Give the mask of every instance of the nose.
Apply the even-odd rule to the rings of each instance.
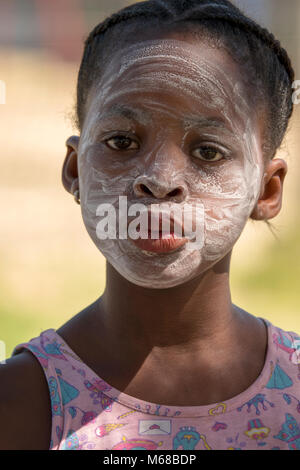
[[[168,182],[160,180],[156,178],[144,176],[139,176],[134,183],[133,187],[135,195],[140,197],[144,197],[151,196],[154,198],[160,199],[173,200],[177,202],[181,202],[185,200],[187,193],[187,188],[184,183]]]

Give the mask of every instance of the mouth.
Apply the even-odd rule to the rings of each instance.
[[[181,221],[175,219],[171,213],[164,211],[160,213],[148,211],[148,230],[141,229],[139,224],[136,230],[140,232],[138,239],[133,239],[129,237],[130,241],[136,246],[142,250],[154,253],[167,253],[175,251],[182,247],[187,243],[188,239],[178,234],[184,234],[184,227]],[[168,224],[163,224],[163,219],[165,216],[168,220]]]
[[[177,250],[182,247],[187,243],[187,239],[179,238],[174,238],[171,233],[168,238],[150,239],[152,238],[146,239],[142,239],[140,238],[136,240],[130,239],[133,244],[142,250],[154,253],[169,253]]]

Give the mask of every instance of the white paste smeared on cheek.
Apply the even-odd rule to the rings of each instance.
[[[161,41],[146,41],[122,52],[120,61],[112,61],[101,80],[100,86],[90,107],[80,141],[79,154],[79,170],[82,214],[87,230],[98,248],[119,273],[133,283],[150,288],[167,288],[181,284],[199,275],[219,261],[229,252],[240,235],[258,198],[262,175],[262,157],[256,129],[250,117],[251,111],[243,96],[242,90],[222,69],[221,65],[213,62],[194,50],[185,42],[170,39]],[[142,202],[147,205],[159,203],[158,194],[168,194],[172,187],[183,187],[184,200],[177,201],[177,205],[202,203],[205,211],[204,228],[205,237],[202,249],[193,249],[190,241],[179,251],[162,255],[141,250],[129,240],[98,240],[96,229],[99,219],[95,214],[100,203],[110,203],[118,210],[119,196],[128,195],[129,202],[137,203],[140,195],[134,189],[141,180],[157,193],[156,197],[143,194]],[[217,112],[230,123],[235,149],[239,148],[239,154],[222,165],[208,168],[199,164],[183,151],[184,139],[180,150],[170,151],[170,129],[162,125],[164,119],[168,122],[173,119],[174,129],[185,113],[180,102],[193,103],[193,114],[202,109]],[[137,157],[118,159],[97,146],[97,128],[104,108],[123,99],[128,103],[134,102],[153,114],[157,118],[148,122],[148,126],[157,130],[148,150]],[[159,90],[160,100],[154,95]],[[232,102],[233,97],[238,104]]]

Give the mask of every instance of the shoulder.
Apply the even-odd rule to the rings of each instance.
[[[38,361],[30,351],[23,349],[20,353],[7,359],[5,364],[0,365],[0,424],[0,450],[48,450],[50,446],[51,432],[51,403],[47,381],[42,368]]]
[[[282,357],[285,357],[290,363],[299,367],[300,363],[300,336],[298,332],[292,331],[288,331],[277,326],[272,325],[272,340],[276,347],[276,351],[280,351]]]

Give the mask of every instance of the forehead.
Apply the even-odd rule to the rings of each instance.
[[[191,127],[225,129],[235,141],[245,142],[245,136],[249,134],[260,137],[261,127],[255,108],[249,102],[240,68],[225,49],[214,47],[207,41],[167,38],[161,38],[134,42],[122,48],[112,55],[99,80],[90,93],[83,133],[93,134],[107,121],[137,122],[152,129],[159,129],[159,135],[174,128],[187,130]]]
[[[223,70],[225,75],[229,75],[236,80],[240,78],[239,73],[239,68],[224,48],[220,48],[213,46],[211,40],[207,39],[196,39],[187,34],[183,39],[174,33],[173,36],[163,37],[156,39],[150,39],[137,41],[120,48],[116,51],[110,63],[120,67],[119,72],[124,72],[128,67],[133,66],[138,67],[140,63],[148,58],[152,63],[171,65],[180,64],[182,73],[190,75],[194,72],[199,72],[199,68],[205,66],[205,63]]]
[[[247,107],[242,79],[239,68],[225,50],[212,47],[207,41],[183,40],[169,38],[162,39],[139,41],[118,50],[106,66],[99,81],[95,84],[88,105],[88,110],[93,104],[97,107],[101,104],[101,109],[108,108],[112,105],[120,102],[133,93],[151,93],[151,97],[163,93],[165,97],[173,98],[173,102],[179,106],[186,104],[193,105],[197,108],[202,103],[218,109],[226,107],[234,109],[236,105],[235,97],[239,100],[238,110],[242,107]]]

